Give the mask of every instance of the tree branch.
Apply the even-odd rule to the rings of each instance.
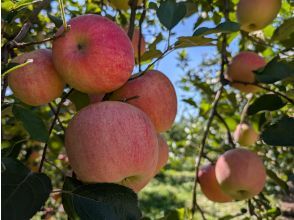
[[[142,34],[142,25],[146,15],[146,0],[143,0],[143,9],[139,22],[139,34],[138,49],[138,58],[139,70],[141,73],[141,50],[142,44],[141,46]]]
[[[223,124],[225,127],[227,131],[227,135],[229,143],[232,145],[232,148],[236,148],[234,147],[236,146],[231,134],[231,132],[228,125],[223,117],[216,111],[215,115],[216,113],[216,115]]]
[[[294,105],[294,100],[290,98],[286,95],[282,93],[271,89],[265,86],[259,84],[255,82],[252,83],[240,81],[230,81],[229,84],[237,83],[245,85],[253,85],[262,89],[273,93],[277,95],[282,97],[288,101],[292,104]]]
[[[137,8],[137,4],[138,0],[130,0],[131,2],[130,7],[131,5],[131,11],[130,20],[129,24],[128,35],[130,39],[131,40],[132,40],[134,31],[135,21],[136,12]]]
[[[206,140],[208,136],[209,132],[213,119],[216,114],[217,110],[217,106],[221,97],[221,95],[223,91],[223,84],[217,92],[214,99],[210,113],[207,123],[202,140],[201,141],[200,150],[198,160],[195,167],[195,177],[193,190],[192,209],[191,208],[192,213],[192,217],[194,216],[196,209],[197,205],[197,193],[196,193],[198,181],[198,175],[200,167],[202,157],[203,157]]]
[[[51,103],[48,104],[52,112],[57,118],[57,120],[62,130],[65,132],[65,129],[56,111]]]
[[[222,85],[221,86],[217,92],[214,99],[210,113],[205,130],[203,137],[201,142],[199,155],[197,163],[195,165],[195,177],[193,190],[192,209],[191,208],[192,214],[192,218],[193,218],[197,204],[197,193],[198,175],[201,163],[201,160],[203,156],[204,152],[205,145],[214,116],[217,114],[217,107],[223,91],[224,86],[226,82],[224,75],[225,71],[225,67],[228,63],[226,46],[227,48],[227,35],[222,33],[221,61],[220,80],[220,81]],[[224,12],[225,20],[228,21],[229,19],[229,0],[223,0],[224,6]],[[203,213],[202,210],[198,208],[201,214]],[[202,218],[205,219],[204,215]]]
[[[55,125],[57,120],[58,120],[58,116],[60,112],[61,108],[63,104],[71,93],[72,93],[73,89],[71,89],[68,93],[63,96],[56,110],[56,113],[53,120],[51,125],[49,129],[49,138],[51,134]],[[42,157],[39,168],[39,172],[42,172],[42,168],[45,160],[46,158],[46,156],[48,145],[49,140],[48,139],[44,146]]]

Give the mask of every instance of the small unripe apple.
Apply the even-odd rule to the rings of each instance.
[[[36,106],[46,104],[52,101],[61,95],[63,91],[65,84],[62,79],[58,74],[53,64],[52,59],[52,54],[51,50],[43,49],[38,50],[23,54],[13,59],[12,62],[21,64],[26,62],[27,60],[31,59],[33,62],[26,65],[15,70],[8,75],[8,83],[15,96],[23,102],[29,105]]]
[[[158,143],[159,149],[158,160],[156,170],[157,171],[154,173],[158,173],[166,164],[168,160],[169,154],[169,149],[168,145],[166,141],[163,137],[163,136],[159,134],[157,135],[158,139]]]
[[[70,164],[79,179],[84,182],[91,183],[103,182],[120,184],[128,187],[137,192],[143,188],[153,177],[157,165],[158,157],[158,142],[156,132],[152,123],[146,114],[139,109],[131,105],[121,102],[106,101],[92,104],[84,108],[78,113],[74,117],[70,122],[65,134],[65,145]]]
[[[249,146],[253,144],[258,140],[259,136],[259,135],[251,126],[246,123],[240,123],[242,124],[238,124],[236,128],[234,133],[234,137],[235,141],[239,143],[240,145],[245,146]]]
[[[255,76],[253,71],[265,66],[266,65],[266,61],[261,57],[257,54],[253,52],[245,51],[246,52],[241,52],[233,58],[229,65],[228,66],[227,73],[226,73],[228,80],[233,81],[232,86],[238,89],[243,92],[248,93],[253,93],[257,92],[261,90],[259,87],[252,85],[240,83],[237,82],[252,83],[256,82],[255,81]]]
[[[103,93],[111,92],[124,84],[130,76],[134,67],[134,53],[131,42],[125,32],[121,28],[108,18],[97,15],[89,14],[76,17],[69,21],[70,29],[64,35],[53,41],[53,61],[56,68],[60,74],[69,85],[82,92],[90,94]],[[57,36],[63,32],[63,27],[58,30]]]
[[[265,168],[262,161],[256,153],[242,148],[236,148],[238,149],[233,149],[226,152],[218,158],[215,168],[216,178],[223,192],[229,195],[234,199],[238,200],[242,200],[250,198],[260,193],[265,185],[266,177],[266,173]]]
[[[245,31],[250,32],[262,29],[272,22],[277,15],[281,7],[281,0],[240,0],[237,6],[237,19],[241,26],[241,29]]]
[[[108,0],[110,1],[110,5],[116,9],[121,10],[128,10],[130,8],[129,4],[129,0]],[[142,4],[142,0],[138,0],[137,3],[137,5],[141,5]]]
[[[110,96],[110,100],[128,100],[126,102],[139,108],[143,111],[148,115],[155,126],[157,132],[163,132],[169,129],[172,125],[174,121],[176,115],[177,109],[177,99],[174,87],[168,78],[164,74],[159,71],[153,70],[149,70],[144,75],[129,81],[123,86],[117,90]]]
[[[220,187],[216,179],[215,170],[215,165],[213,164],[208,164],[208,165],[201,167],[198,174],[198,180],[202,191],[205,196],[210,200],[214,202],[225,203],[223,202],[228,202],[232,201],[232,198],[228,195],[223,192]]]

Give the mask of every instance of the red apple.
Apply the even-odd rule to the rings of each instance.
[[[247,52],[241,52],[233,58],[227,69],[227,76],[230,81],[236,81],[238,82],[232,83],[232,86],[238,89],[243,92],[248,93],[254,93],[260,91],[261,89],[256,86],[252,85],[248,85],[240,83],[236,83],[239,82],[250,83],[254,83],[255,81],[255,76],[253,71],[265,66],[266,65],[266,61],[261,57],[257,54],[253,52],[245,51]]]
[[[167,163],[169,155],[169,149],[168,145],[166,141],[163,137],[163,136],[159,134],[157,135],[158,139],[158,143],[159,149],[158,160],[156,170],[156,175]]]
[[[230,196],[234,199],[238,200],[242,200],[250,198],[260,193],[265,185],[266,177],[266,173],[265,168],[262,161],[257,154],[253,152],[246,149],[240,148],[236,148],[238,149],[233,149],[226,152],[218,158],[215,168],[216,177],[217,181],[220,185],[222,191]]]
[[[249,146],[253,144],[258,140],[259,136],[259,135],[251,126],[246,123],[240,123],[242,124],[238,124],[234,133],[234,137],[235,141],[239,143],[240,145],[245,146]]]
[[[15,96],[23,102],[29,105],[36,106],[46,104],[52,101],[61,95],[63,91],[65,85],[63,81],[59,75],[54,67],[52,60],[52,54],[51,50],[43,49],[38,50],[23,54],[13,59],[12,63],[17,63],[21,64],[26,62],[27,60],[32,59],[32,63],[26,65],[15,70],[8,75],[8,83]]]
[[[158,144],[157,135],[152,123],[146,114],[139,109],[126,103],[109,101],[96,103],[83,108],[70,122],[65,135],[65,145],[70,164],[80,180],[89,183],[104,182],[121,184],[130,188],[137,192],[145,186],[153,176],[156,168],[158,157]]]
[[[53,42],[53,59],[55,67],[67,83],[74,88],[85,93],[103,93],[110,92],[120,87],[127,81],[131,74],[134,66],[134,54],[131,42],[125,32],[113,22],[107,18],[97,15],[93,15],[89,14],[73,18],[67,23],[71,26],[70,30]],[[57,35],[63,33],[63,28],[60,28]]]
[[[281,0],[240,0],[237,6],[237,19],[241,26],[241,29],[248,32],[259,30],[263,28],[272,22],[277,15],[281,7]]]
[[[139,45],[140,33],[140,29],[138,28],[134,28],[134,31],[132,39],[132,44],[134,51],[135,58],[138,58],[139,54],[138,52],[139,50]],[[143,35],[143,33],[141,37],[140,53],[141,57],[145,52],[146,43]],[[128,32],[128,27],[124,29],[127,34]]]
[[[113,92],[113,93],[110,97],[111,100],[127,100],[128,98],[132,98],[126,102],[139,108],[143,111],[148,115],[155,126],[157,132],[162,132],[168,130],[172,125],[174,121],[176,115],[177,109],[177,99],[174,87],[168,78],[162,73],[158,71],[154,70],[148,71],[142,76],[129,81],[123,86],[119,89]]]
[[[228,202],[232,201],[232,198],[224,193],[221,189],[216,179],[215,170],[215,165],[213,164],[208,164],[208,165],[201,167],[198,174],[198,179],[201,189],[203,193],[208,199],[212,201],[221,203]]]

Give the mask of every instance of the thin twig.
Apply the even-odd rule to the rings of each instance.
[[[202,157],[203,157],[206,140],[208,136],[209,132],[213,119],[216,114],[217,108],[217,106],[221,97],[221,95],[223,91],[223,85],[222,85],[217,92],[214,99],[210,113],[207,123],[202,140],[201,140],[199,156],[195,166],[195,177],[193,189],[192,209],[191,210],[192,214],[192,218],[194,216],[196,209],[197,205],[197,193],[196,193],[198,181],[198,175],[200,167]]]
[[[57,116],[57,120],[60,126],[65,133],[65,129],[58,115]],[[56,115],[57,113],[52,104],[50,103],[48,104],[53,114]]]
[[[244,123],[246,120],[245,120],[247,115],[248,109],[250,105],[251,99],[252,101],[253,96],[252,94],[248,94],[250,95],[247,100],[246,104],[244,106],[242,111],[240,120],[240,124]]]
[[[269,88],[265,86],[259,84],[255,82],[251,83],[249,82],[237,81],[233,80],[235,81],[231,81],[230,84],[239,83],[237,84],[249,85],[253,85],[262,89],[273,93],[277,95],[282,97],[288,101],[292,104],[294,104],[294,100],[288,97],[286,97],[288,96],[282,93]]]
[[[216,115],[223,124],[225,127],[227,131],[227,135],[229,143],[232,145],[232,148],[235,148],[235,144],[231,134],[231,132],[227,123],[223,117],[216,111],[215,115],[216,113]]]
[[[193,189],[192,210],[191,208],[192,214],[192,218],[193,218],[197,205],[197,193],[198,175],[201,163],[201,160],[203,156],[204,152],[205,145],[213,119],[217,112],[217,107],[222,94],[225,83],[224,77],[225,69],[225,64],[226,66],[228,62],[227,55],[227,49],[226,51],[227,43],[227,38],[226,34],[222,34],[222,38],[221,57],[221,65],[220,80],[222,85],[221,86],[217,92],[215,96],[207,123],[203,137],[201,142],[199,155],[198,160],[195,165],[195,177]],[[223,0],[224,2],[224,12],[225,20],[228,21],[229,19],[229,1],[227,0]],[[198,208],[204,220],[205,218],[202,210]]]
[[[45,38],[45,39],[40,41],[26,42],[17,43],[17,41],[14,46],[14,47],[19,48],[30,46],[35,45],[41,44],[45,43],[49,41],[52,41],[63,35],[61,35],[55,36],[55,35],[52,37]]]
[[[66,31],[68,27],[67,26],[66,20],[65,17],[64,5],[63,0],[57,0],[59,1],[59,5],[61,13],[63,25],[65,31]]]
[[[62,169],[57,166],[52,162],[48,160],[45,158],[44,161],[50,165],[54,167],[64,176],[66,176],[66,175]]]
[[[51,125],[49,129],[49,138],[51,134],[58,118],[59,113],[63,104],[66,100],[73,90],[72,88],[67,94],[65,94],[58,105],[57,110],[56,108],[56,113],[53,120]],[[42,172],[42,168],[44,163],[44,159],[45,161],[48,145],[48,141],[49,143],[48,139],[44,146],[42,157],[39,168],[39,172]]]
[[[131,0],[131,11],[130,20],[129,24],[128,35],[130,39],[131,40],[132,40],[134,31],[135,21],[136,12],[137,8],[137,4],[138,0]]]
[[[139,24],[139,34],[138,49],[138,58],[139,70],[141,73],[141,50],[142,44],[141,46],[142,34],[142,25],[146,15],[146,0],[143,0],[143,9],[142,13],[140,17]]]
[[[146,73],[153,65],[169,53],[173,51],[176,48],[172,47],[167,49],[162,53],[162,54],[151,63],[146,67],[144,71],[143,71],[138,74],[132,75],[129,79],[129,81],[133,80],[140,77]]]

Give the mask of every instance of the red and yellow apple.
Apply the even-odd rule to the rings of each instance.
[[[259,135],[251,126],[246,123],[240,123],[242,124],[238,124],[234,132],[234,137],[235,141],[239,143],[240,145],[245,146],[249,146],[253,144],[258,140],[259,136]]]
[[[232,201],[232,198],[228,195],[223,192],[220,187],[216,179],[215,170],[215,165],[213,164],[208,164],[208,165],[201,167],[198,174],[198,181],[200,185],[202,191],[205,196],[210,200],[214,202],[225,203],[223,202],[228,202]]]
[[[253,85],[247,84],[245,83],[254,83],[255,81],[255,76],[253,71],[263,67],[266,65],[266,61],[261,57],[257,54],[253,52],[245,51],[246,52],[241,52],[233,58],[231,62],[228,66],[228,68],[226,74],[228,80],[232,81],[231,85],[236,88],[243,92],[248,93],[254,93],[260,91],[259,87]]]
[[[272,22],[277,15],[281,7],[281,0],[240,0],[237,6],[237,19],[241,26],[241,29],[247,32],[250,32],[262,29]]]
[[[27,60],[31,59],[33,62],[26,65],[15,70],[8,75],[8,83],[15,96],[23,102],[29,105],[36,106],[43,105],[48,103],[52,101],[61,95],[63,91],[65,84],[62,79],[58,74],[55,68],[52,61],[52,54],[51,50],[43,49],[38,50],[23,54],[13,59],[12,62],[21,64],[26,62]]]
[[[112,21],[107,18],[97,15],[90,14],[79,16],[72,19],[67,23],[70,25],[70,30],[53,42],[53,61],[57,70],[67,83],[74,88],[82,92],[90,94],[103,93],[110,92],[122,86],[127,81],[131,74],[134,67],[134,53],[131,42],[125,32],[117,25]],[[58,30],[57,35],[63,33],[63,27]]]
[[[242,200],[250,198],[260,193],[265,185],[266,177],[266,173],[265,168],[261,159],[256,153],[242,148],[237,148],[228,151],[219,157],[216,163],[215,168],[215,172],[217,181],[221,187],[222,191],[230,196],[234,199],[238,200]]]
[[[143,188],[153,177],[157,165],[158,157],[158,142],[156,132],[152,123],[146,114],[138,108],[123,102],[107,101],[92,104],[82,109],[70,122],[65,134],[65,145],[70,164],[80,180],[84,182],[91,183],[103,182],[120,184],[128,187],[137,192]]]
[[[117,90],[112,93],[109,100],[129,100],[126,102],[139,108],[143,111],[149,116],[155,127],[158,132],[162,132],[168,130],[172,125],[174,121],[176,115],[177,109],[177,99],[174,87],[168,78],[164,74],[159,71],[153,70],[149,70],[144,75],[129,81],[123,86]]]
[[[163,137],[163,136],[159,134],[157,135],[158,139],[158,148],[159,146],[158,160],[155,173],[157,174],[160,170],[161,169],[165,166],[168,160],[169,154],[169,149],[168,145],[166,141]]]

